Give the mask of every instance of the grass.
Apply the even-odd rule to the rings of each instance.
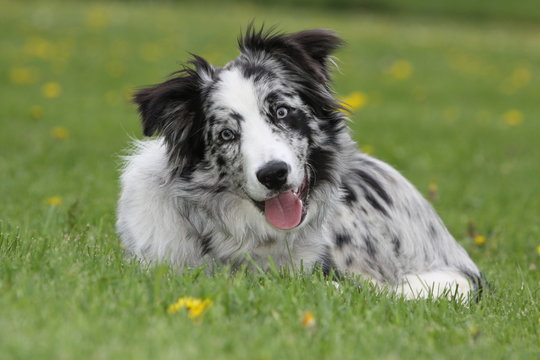
[[[484,20],[525,21],[538,22],[540,18],[540,13],[537,2],[533,0],[524,0],[514,1],[510,7],[506,0],[455,0],[451,1],[437,0],[428,1],[420,0],[273,0],[273,4],[297,7],[307,6],[331,9],[343,8],[349,11],[361,11],[392,14],[417,14],[440,17],[452,17],[472,20],[476,22]],[[235,3],[252,2],[264,4],[266,0],[221,0]],[[209,2],[215,0],[203,0]]]
[[[265,359],[449,358],[532,359],[540,356],[540,249],[538,180],[540,176],[539,37],[540,25],[471,21],[310,10],[295,11],[249,5],[221,5],[121,3],[69,3],[2,2],[0,16],[1,122],[0,143],[1,204],[0,215],[0,359],[54,358]],[[132,137],[141,137],[137,114],[126,98],[135,87],[160,81],[193,51],[220,65],[237,55],[234,38],[253,17],[288,31],[324,26],[338,31],[350,45],[339,52],[341,72],[336,74],[336,90],[341,97],[357,92],[368,101],[353,114],[352,130],[360,145],[397,167],[430,199],[458,240],[483,270],[494,287],[480,303],[466,307],[443,301],[400,301],[379,295],[349,280],[337,291],[318,275],[240,273],[231,277],[225,268],[210,278],[197,269],[180,276],[168,267],[145,269],[125,259],[113,229],[119,158]],[[183,295],[211,299],[213,304],[198,321],[187,318],[185,311],[170,315],[165,309]],[[304,329],[300,320],[306,310],[314,314],[316,326]],[[483,245],[478,243],[477,235],[486,236]]]

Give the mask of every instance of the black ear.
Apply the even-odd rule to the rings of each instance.
[[[344,41],[333,32],[325,29],[313,29],[286,35],[286,42],[290,44],[291,48],[299,48],[308,55],[309,59],[315,62],[313,65],[310,60],[308,63],[313,69],[318,68],[326,81],[329,80],[329,76],[330,70],[328,66],[330,55],[343,45]]]
[[[200,96],[201,89],[204,85],[204,78],[212,76],[213,70],[212,66],[201,57],[194,55],[194,59],[189,62],[183,69],[172,74],[174,77],[162,83],[145,88],[138,91],[134,94],[133,102],[137,104],[141,117],[143,128],[143,132],[145,136],[150,136],[156,133],[161,133],[173,123],[188,121],[185,117],[196,103]]]
[[[140,90],[135,93],[133,100],[138,106],[141,117],[144,136],[151,136],[157,133],[161,133],[169,126],[175,123],[179,126],[188,121],[185,116],[195,93],[197,88],[195,79],[190,76],[178,76],[160,84],[148,87]]]
[[[308,30],[290,34],[277,34],[273,33],[273,29],[266,31],[262,28],[256,31],[251,23],[244,36],[240,38],[239,43],[242,52],[264,51],[285,56],[289,60],[294,62],[321,82],[328,82],[330,79],[329,58],[331,54],[344,44],[344,41],[333,32],[326,29],[318,29]]]
[[[212,77],[213,68],[202,58],[194,55],[194,60],[190,61],[185,68],[173,74],[174,77],[162,83],[139,90],[135,94],[133,100],[138,106],[141,117],[144,136],[150,136],[157,134],[163,135],[168,145],[171,159],[175,159],[179,166],[181,162],[185,163],[186,158],[194,161],[201,157],[203,149],[202,130],[204,123],[204,115],[202,110],[201,95],[206,81]]]

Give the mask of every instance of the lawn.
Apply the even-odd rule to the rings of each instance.
[[[0,172],[2,176],[0,216],[0,359],[68,359],[79,358],[136,359],[415,359],[419,358],[516,359],[540,359],[540,106],[540,23],[427,16],[372,14],[357,10],[337,11],[255,5],[122,2],[0,2]],[[355,105],[351,126],[360,147],[400,169],[432,202],[458,241],[466,248],[492,284],[481,303],[464,306],[444,301],[404,301],[379,295],[350,278],[337,290],[319,274],[239,273],[232,277],[225,268],[208,278],[200,268],[181,275],[164,266],[147,269],[125,259],[114,229],[120,158],[132,138],[142,137],[135,107],[128,102],[134,88],[163,80],[194,52],[221,66],[237,55],[236,37],[252,18],[258,23],[277,24],[286,32],[322,26],[336,30],[349,44],[337,53],[340,71],[335,74],[335,92]],[[184,309],[171,315],[166,308],[185,295],[213,301],[200,317],[191,318]],[[314,324],[306,324],[306,311],[314,316]]]

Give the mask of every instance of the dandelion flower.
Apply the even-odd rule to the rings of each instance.
[[[53,196],[46,199],[45,202],[46,205],[54,207],[59,206],[62,202],[62,197],[58,196]]]
[[[375,151],[375,150],[374,146],[369,144],[364,144],[366,145],[361,146],[360,150],[364,153],[370,155],[374,153]]]
[[[201,302],[198,302],[190,307],[188,307],[188,317],[192,319],[196,319],[200,317],[203,314],[204,310],[208,308],[212,305],[212,301],[208,299],[206,299]]]
[[[188,312],[188,317],[192,319],[196,319],[200,317],[204,312],[204,310],[208,308],[212,305],[212,301],[209,299],[202,299],[190,297],[180,297],[176,303],[170,305],[167,309],[167,313],[172,314],[176,313],[185,307]]]
[[[167,309],[167,313],[172,314],[176,313],[185,306],[184,301],[186,300],[180,299],[175,303],[171,304]]]
[[[480,331],[478,327],[474,325],[473,325],[469,327],[469,332],[473,339],[476,339],[480,335]]]
[[[485,236],[481,235],[476,235],[473,240],[474,240],[474,243],[480,246],[484,244],[486,240]]]
[[[301,323],[303,327],[308,328],[315,326],[316,322],[316,320],[314,314],[308,311],[305,311],[302,316]]]
[[[356,91],[341,99],[341,103],[348,109],[351,111],[354,111],[360,109],[366,105],[367,101],[367,97],[365,93],[358,91]]]
[[[507,111],[503,116],[505,123],[510,126],[515,126],[520,125],[523,121],[523,114],[521,111],[514,109]]]
[[[25,67],[15,67],[9,70],[9,76],[11,83],[17,85],[26,85],[34,83],[37,77],[35,73],[32,69]]]
[[[517,68],[513,71],[511,76],[512,82],[516,87],[523,87],[527,85],[530,81],[531,79],[531,75],[530,71],[526,68],[522,67],[518,68]]]
[[[51,136],[56,139],[60,140],[64,140],[68,138],[69,136],[69,130],[64,127],[54,127],[51,131]]]
[[[438,200],[439,196],[439,191],[438,193],[439,188],[437,184],[433,182],[429,184],[428,189],[428,198],[430,201],[434,201]]]
[[[29,109],[28,113],[31,118],[35,119],[39,119],[43,117],[44,113],[43,108],[40,106],[33,106]]]
[[[539,244],[536,248],[536,251],[539,256],[540,256],[540,246]]]
[[[123,98],[127,101],[131,101],[133,98],[134,94],[134,90],[131,88],[126,88],[122,90],[122,94]]]
[[[413,67],[411,63],[409,61],[405,60],[397,60],[389,67],[388,71],[391,76],[396,79],[401,80],[409,78],[412,75],[413,71]]]
[[[58,83],[54,82],[48,82],[42,86],[42,94],[45,98],[49,98],[50,99],[59,97],[62,91],[61,87]]]
[[[521,67],[513,70],[510,76],[504,80],[501,86],[501,91],[506,94],[510,95],[514,93],[518,90],[525,87],[530,83],[531,79],[531,73],[527,68]]]
[[[30,55],[33,56],[44,59],[49,59],[54,52],[54,48],[52,44],[46,40],[42,38],[38,37],[32,37],[27,40],[25,46],[25,52]]]

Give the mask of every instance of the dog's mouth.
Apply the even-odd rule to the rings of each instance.
[[[280,193],[275,196],[264,201],[254,201],[255,205],[263,212],[267,221],[276,228],[284,230],[290,230],[300,225],[306,216],[308,204],[309,184],[307,177],[305,179],[298,189],[285,191]]]

